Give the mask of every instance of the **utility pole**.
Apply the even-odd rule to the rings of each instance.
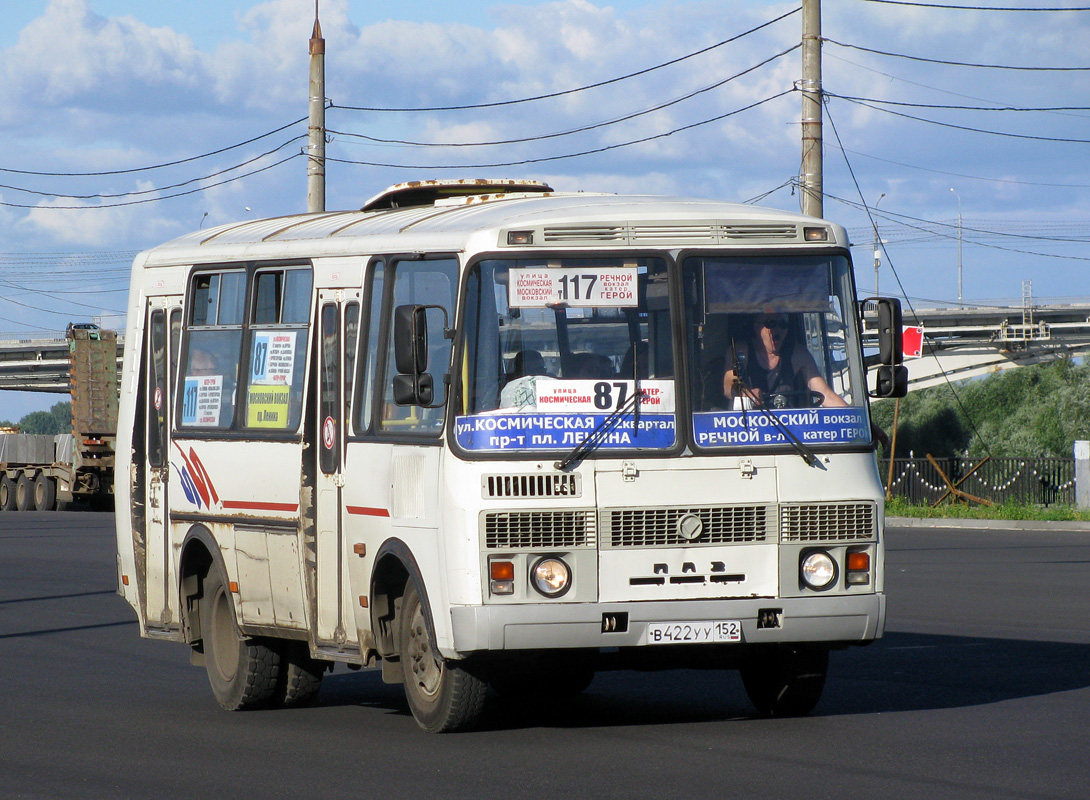
[[[309,45],[310,59],[309,98],[309,141],[307,149],[307,212],[325,212],[325,41],[322,35],[318,15],[318,0],[315,0],[315,22]]]
[[[800,177],[801,213],[817,217],[823,217],[822,89],[821,84],[821,29],[820,0],[802,0],[802,78],[800,84],[802,95],[802,168]]]

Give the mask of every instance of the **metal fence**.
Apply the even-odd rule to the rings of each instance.
[[[981,459],[941,458],[935,460],[950,482],[967,494],[998,504],[1010,501],[1018,503],[1049,506],[1054,504],[1075,505],[1075,460],[1071,458],[991,458],[979,466]],[[891,487],[891,494],[915,505],[932,505],[948,492],[947,484],[928,459],[912,458],[894,459]],[[884,484],[889,479],[889,459],[879,459],[880,474]]]

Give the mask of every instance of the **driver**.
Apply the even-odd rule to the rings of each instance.
[[[797,346],[797,337],[788,335],[791,329],[788,314],[771,312],[755,315],[752,322],[752,337],[733,352],[727,354],[728,369],[724,376],[724,393],[734,408],[735,398],[747,397],[758,405],[766,404],[775,407],[810,405],[809,399],[801,402],[797,398],[811,392],[822,397],[821,406],[844,407],[848,404],[835,393],[819,372],[813,358],[805,347]]]

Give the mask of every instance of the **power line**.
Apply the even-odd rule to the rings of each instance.
[[[842,148],[838,145],[829,145],[850,153],[865,158],[902,167],[928,172],[949,177],[955,177],[964,179],[1014,185],[1035,186],[1051,188],[1062,188],[1081,189],[1090,188],[1090,184],[1076,184],[1021,181],[1009,179],[991,178],[960,173],[944,171],[879,157],[848,148]]]
[[[822,42],[873,54],[910,60],[920,62],[951,66],[1022,71],[1071,72],[1083,72],[1090,71],[1090,67],[1057,67],[1023,66],[973,63],[936,59],[878,50],[857,45],[847,44],[831,39],[823,37]]]
[[[1016,12],[1054,12],[1077,11],[1090,11],[1090,7],[1005,7],[983,6],[970,6],[947,4],[915,2],[908,0],[862,0],[866,2],[881,4],[952,10]]]
[[[178,160],[149,166],[110,171],[65,173],[22,170],[11,168],[0,167],[0,172],[37,176],[52,177],[96,177],[128,174],[159,169],[188,163],[223,153],[255,142],[287,129],[302,122],[307,121],[308,117],[303,117],[292,122],[248,140],[212,151],[207,153]]]
[[[505,145],[541,141],[585,132],[616,124],[662,110],[722,86],[738,78],[748,74],[800,48],[801,42],[757,64],[722,80],[648,109],[631,113],[621,117],[565,131],[520,138],[482,142],[424,142],[407,140],[385,139],[357,133],[329,130],[329,133],[362,139],[378,144],[386,144],[421,147],[476,147]]]
[[[339,108],[345,110],[375,112],[435,112],[482,109],[514,105],[565,96],[613,84],[650,73],[708,52],[738,40],[800,12],[801,6],[740,34],[683,56],[662,63],[657,65],[617,77],[571,89],[516,99],[475,104],[428,107],[373,107],[343,106],[330,102],[329,108]]]
[[[863,103],[867,102],[871,103],[904,107],[943,110],[981,111],[988,112],[1049,112],[1072,111],[1090,111],[1090,106],[1019,107],[1013,106],[976,106],[944,104],[915,103],[844,95],[840,95],[826,91],[825,95],[841,99]]]
[[[160,197],[114,203],[107,203],[95,205],[84,205],[68,206],[19,204],[0,201],[0,206],[6,207],[17,208],[51,210],[93,210],[138,205],[161,201],[189,195],[201,192],[270,170],[304,154],[299,152],[264,167],[221,181],[194,189]]]
[[[270,150],[238,164],[217,171],[208,175],[187,180],[179,183],[143,190],[111,194],[74,195],[45,192],[8,185],[0,184],[1,188],[39,196],[74,200],[113,199],[147,195],[183,187],[195,183],[212,179],[249,165],[277,152],[296,141],[306,138],[308,134],[300,134]]]
[[[741,113],[797,91],[794,87],[730,112],[674,129],[670,131],[638,139],[574,153],[487,164],[437,165],[433,164],[417,165],[395,164],[344,159],[327,157],[325,161],[362,166],[403,169],[438,170],[461,169],[482,169],[518,166],[555,161],[601,153],[665,138],[674,134],[712,123]]]
[[[948,128],[970,132],[1011,138],[1058,143],[1067,143],[1090,144],[1090,139],[1085,139],[1050,137],[990,130],[938,121],[916,116],[845,97],[825,93],[827,97],[835,97],[877,111],[904,118]]]

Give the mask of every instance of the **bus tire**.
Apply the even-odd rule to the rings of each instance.
[[[325,662],[311,658],[307,644],[303,642],[285,641],[280,647],[280,670],[274,705],[281,708],[301,708],[313,705],[318,696],[326,666]]]
[[[484,681],[467,670],[463,662],[444,659],[437,651],[431,638],[423,604],[415,584],[409,582],[401,606],[401,622],[399,628],[399,651],[406,698],[412,714],[421,728],[432,733],[456,732],[470,729],[478,722],[484,707],[487,685]]]
[[[6,473],[0,476],[0,511],[12,511],[16,510],[16,485]]]
[[[54,479],[49,477],[43,472],[38,475],[33,484],[34,500],[35,507],[39,511],[53,511],[56,507],[56,483]]]
[[[244,636],[239,631],[235,620],[232,599],[220,571],[213,565],[204,581],[200,617],[206,669],[214,695],[223,708],[230,711],[247,710],[268,707],[276,692],[281,660],[279,654],[260,640]]]
[[[772,717],[795,717],[808,715],[819,701],[824,688],[828,667],[828,650],[819,648],[806,648],[783,645],[757,647],[745,656],[740,668],[740,674],[749,699],[761,715]]]
[[[34,511],[34,502],[33,483],[24,472],[20,472],[16,483],[15,500],[16,510],[21,511]]]

